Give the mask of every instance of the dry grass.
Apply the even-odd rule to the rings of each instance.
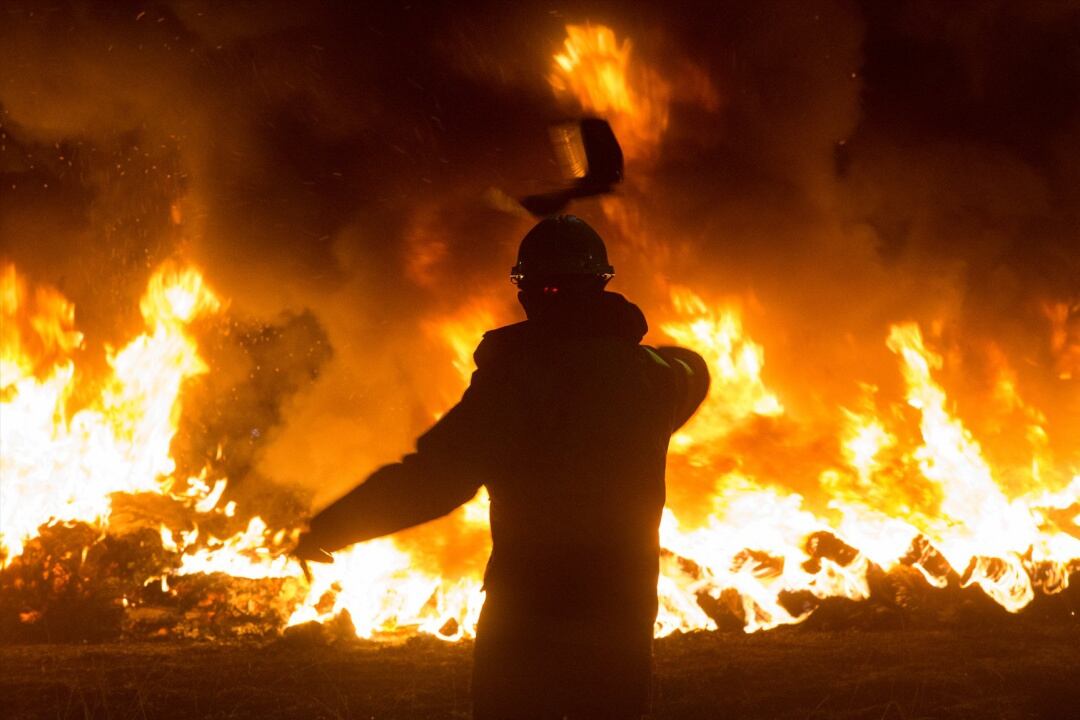
[[[927,631],[827,632],[792,629],[750,636],[730,632],[668,638],[657,643],[656,718],[859,718],[910,720],[917,718],[1070,718],[1080,711],[1080,626],[1037,627],[1005,625],[986,632],[975,628]],[[259,643],[209,643],[149,642],[90,645],[28,645],[0,647],[0,714],[5,718],[151,718],[469,718],[469,647],[420,638],[395,647],[355,641],[330,646],[301,639]]]

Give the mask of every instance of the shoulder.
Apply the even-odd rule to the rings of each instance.
[[[662,346],[657,348],[648,348],[651,352],[661,358],[667,365],[693,375],[708,377],[709,373],[707,364],[703,357],[695,351],[685,348],[673,346]]]
[[[488,367],[499,364],[515,354],[522,347],[528,343],[532,335],[531,328],[527,320],[485,332],[483,337],[474,354],[474,359],[478,368]]]
[[[648,364],[657,372],[673,380],[676,384],[687,388],[691,395],[704,397],[707,392],[710,380],[710,374],[707,362],[698,353],[685,348],[670,346],[653,347],[642,346],[650,361]]]
[[[654,347],[642,344],[639,347],[644,357],[652,364],[665,369],[669,368],[670,364],[660,352]]]

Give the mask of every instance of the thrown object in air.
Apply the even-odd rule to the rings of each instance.
[[[531,195],[521,199],[521,205],[538,218],[560,212],[574,199],[594,196],[609,193],[623,179],[623,154],[614,133],[606,120],[590,117],[555,125],[550,128],[552,144],[565,178],[573,183],[568,187],[546,193]]]

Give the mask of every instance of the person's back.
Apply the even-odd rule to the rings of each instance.
[[[513,410],[503,426],[497,446],[506,454],[489,474],[493,552],[486,579],[487,598],[476,645],[477,717],[519,717],[523,706],[591,717],[640,715],[648,701],[651,639],[656,610],[659,523],[664,501],[664,467],[669,434],[686,413],[668,358],[639,344],[647,326],[639,310],[616,294],[605,293],[583,299],[575,298],[537,319],[489,333],[477,354],[477,364],[493,366],[506,387],[505,400]]]
[[[676,348],[650,349],[639,344],[647,329],[643,313],[620,296],[602,291],[611,272],[598,237],[576,217],[545,220],[525,238],[515,271],[529,320],[487,333],[475,355],[477,370],[463,400],[418,441],[417,452],[398,464],[384,467],[346,497],[314,518],[297,554],[310,556],[432,519],[468,500],[482,483],[490,490],[493,549],[485,577],[486,597],[477,632],[474,674],[474,713],[477,718],[639,717],[648,708],[659,552],[658,531],[664,500],[664,469],[668,440],[704,398],[708,372],[697,354]]]

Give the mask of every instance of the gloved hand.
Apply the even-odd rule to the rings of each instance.
[[[320,547],[319,543],[312,535],[309,530],[301,534],[296,545],[292,550],[291,554],[303,562],[309,562],[334,563],[333,555]]]
[[[296,545],[290,553],[299,560],[300,566],[308,583],[312,583],[313,577],[307,562],[333,563],[334,559],[332,554],[321,548],[310,532],[306,531],[301,534]]]

